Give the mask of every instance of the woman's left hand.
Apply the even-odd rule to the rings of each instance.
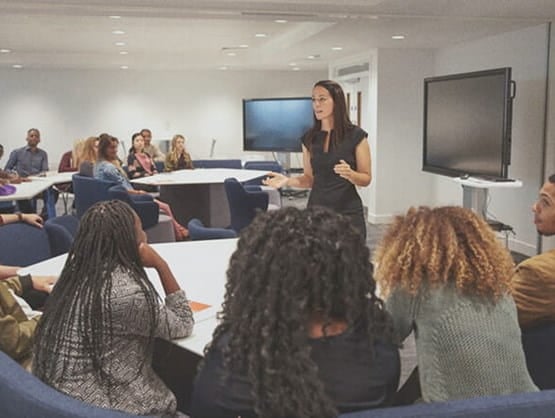
[[[334,172],[340,176],[340,177],[344,178],[349,181],[352,182],[352,176],[355,172],[346,161],[341,159],[339,163],[334,166]]]

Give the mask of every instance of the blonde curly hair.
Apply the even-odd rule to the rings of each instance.
[[[411,207],[405,216],[398,216],[388,229],[375,254],[374,260],[377,267],[375,276],[379,284],[382,295],[387,295],[393,288],[400,287],[415,295],[422,284],[440,285],[451,281],[455,282],[457,289],[467,294],[483,296],[493,300],[509,290],[509,282],[514,267],[510,254],[497,240],[493,232],[486,222],[471,211],[460,207],[417,208]]]

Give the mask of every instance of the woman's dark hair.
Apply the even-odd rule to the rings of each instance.
[[[132,135],[131,148],[130,146],[129,153],[130,153],[134,154],[135,152],[134,145],[134,141],[137,136],[142,136],[142,134],[141,132],[137,132]]]
[[[112,321],[113,315],[111,300],[113,296],[113,276],[118,270],[127,276],[140,288],[148,307],[148,323],[143,324],[147,332],[147,353],[152,353],[155,327],[158,319],[158,296],[143,268],[139,253],[135,228],[135,212],[125,203],[117,200],[98,202],[88,210],[81,219],[77,234],[57,283],[47,301],[44,312],[36,330],[35,352],[33,370],[40,379],[50,382],[56,382],[74,372],[69,369],[67,354],[74,350],[75,339],[77,335],[84,352],[92,364],[94,373],[111,387],[128,383],[137,377],[133,374],[124,382],[115,378],[111,372],[111,365],[105,361],[106,356],[113,347],[114,330]],[[57,353],[64,353],[61,362],[53,361],[53,356]],[[138,375],[143,364],[136,369]]]
[[[334,126],[330,138],[330,142],[337,146],[339,142],[343,140],[345,135],[346,131],[354,127],[354,124],[350,121],[344,92],[340,84],[332,80],[319,80],[313,87],[322,87],[326,89],[330,95],[334,103],[333,113],[334,119]],[[317,119],[314,114],[313,119],[313,126],[306,134],[310,140],[308,142],[310,145],[317,132],[321,131],[321,121]]]
[[[118,143],[119,142],[117,138],[107,134],[106,135],[102,134],[99,138],[98,149],[98,160],[108,160],[107,151],[107,150],[114,142]]]
[[[360,327],[368,334],[368,356],[373,356],[373,344],[376,338],[393,341],[391,319],[384,310],[382,301],[376,296],[369,251],[363,239],[346,218],[328,209],[316,207],[304,210],[289,207],[279,210],[259,214],[242,233],[228,269],[225,299],[219,317],[221,322],[214,332],[214,344],[224,334],[229,334],[229,343],[224,349],[224,363],[228,373],[246,373],[251,385],[255,412],[258,417],[275,417],[322,418],[336,416],[337,412],[332,401],[327,395],[311,355],[309,340],[309,321],[315,315],[323,320],[322,333],[327,336],[327,328],[333,320],[345,321],[349,327]]]

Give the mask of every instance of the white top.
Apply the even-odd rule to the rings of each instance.
[[[190,301],[211,305],[206,309],[194,313],[195,324],[192,335],[182,339],[174,340],[174,343],[195,353],[202,356],[204,347],[211,341],[213,331],[217,324],[216,314],[221,308],[225,292],[226,273],[231,255],[236,249],[237,239],[223,239],[219,240],[197,241],[170,243],[152,244],[153,248],[165,259],[175,276],[179,285],[186,293]],[[68,254],[64,254],[19,270],[18,274],[51,275],[60,276]],[[154,286],[162,298],[165,294],[160,281],[154,269],[147,268],[146,271]]]
[[[158,174],[131,180],[132,183],[152,185],[168,185],[191,184],[208,184],[223,183],[226,178],[234,177],[240,182],[247,181],[258,177],[267,175],[269,171],[237,169],[211,168],[211,169],[178,170],[171,172]]]

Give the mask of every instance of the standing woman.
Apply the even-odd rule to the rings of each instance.
[[[190,155],[185,148],[185,139],[183,135],[177,134],[172,139],[171,144],[171,148],[170,152],[166,155],[165,166],[165,171],[169,172],[172,171],[186,169],[194,169]]]
[[[193,318],[187,298],[164,259],[148,244],[138,216],[125,202],[114,200],[97,203],[88,210],[81,220],[78,232],[59,279],[51,294],[37,329],[33,372],[43,381],[65,394],[100,407],[115,409],[138,415],[176,416],[176,400],[174,395],[156,374],[151,365],[155,338],[172,339],[188,336],[192,332]],[[161,302],[154,286],[147,276],[144,267],[155,268],[165,293],[165,303]]]
[[[264,184],[277,188],[287,186],[291,187],[312,188],[308,203],[308,207],[316,205],[327,207],[348,217],[359,232],[366,236],[366,224],[362,203],[355,186],[368,186],[371,181],[371,156],[366,132],[352,123],[349,118],[344,93],[340,85],[334,81],[324,80],[316,83],[313,88],[312,97],[314,116],[314,126],[302,137],[303,161],[304,175],[289,178],[279,173],[270,173]]]
[[[157,174],[156,166],[150,155],[144,152],[144,148],[145,144],[143,136],[139,133],[132,134],[132,145],[129,151],[127,162],[127,167],[129,178],[134,179]]]

